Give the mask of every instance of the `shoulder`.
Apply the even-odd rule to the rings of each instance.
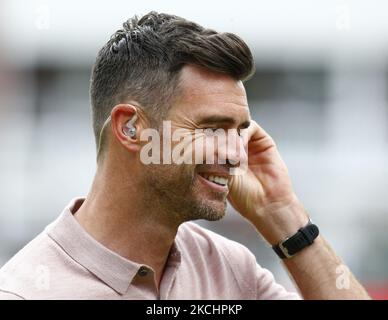
[[[68,256],[67,256],[55,241],[51,239],[45,230],[28,243],[9,260],[0,270],[0,299],[8,299],[12,297],[18,297],[24,299],[33,299],[42,297],[46,297],[49,293],[52,294],[52,286],[54,282],[66,280],[68,270],[79,273],[81,268]]]
[[[23,290],[23,284],[26,280],[26,274],[31,273],[31,262],[36,260],[37,256],[36,255],[39,250],[38,249],[44,241],[44,236],[42,232],[35,238],[26,245],[11,258],[0,270],[0,297],[3,299],[10,299],[12,296],[24,298],[22,294]]]
[[[0,289],[0,300],[24,300],[24,298],[16,293],[10,292]]]

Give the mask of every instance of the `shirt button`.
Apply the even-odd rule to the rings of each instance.
[[[148,273],[148,269],[146,267],[142,266],[143,267],[140,267],[138,271],[138,275],[142,277],[146,276]]]

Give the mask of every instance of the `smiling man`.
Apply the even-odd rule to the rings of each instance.
[[[152,12],[140,18],[129,19],[111,38],[99,52],[92,73],[90,94],[92,103],[93,125],[97,147],[97,169],[91,189],[86,197],[73,199],[56,220],[12,258],[1,270],[0,297],[4,299],[299,299],[297,294],[288,292],[275,281],[271,273],[260,266],[247,248],[201,227],[191,221],[199,219],[218,220],[224,217],[227,201],[243,216],[251,222],[283,261],[304,299],[369,299],[367,293],[328,245],[294,193],[288,172],[271,137],[250,117],[246,94],[242,81],[247,80],[254,70],[253,58],[247,45],[233,33],[218,33],[176,16]],[[203,142],[189,154],[197,158],[198,151],[209,151],[210,131],[230,131],[236,143],[214,147],[215,162],[178,163],[174,162],[146,163],[141,155],[146,145],[143,134],[151,127],[176,147],[173,135],[180,130],[192,137],[197,130],[205,130],[193,140]],[[233,168],[237,168],[247,159],[248,169],[238,175],[231,174]],[[170,152],[163,142],[159,151],[170,157]],[[338,286],[338,276],[344,277],[346,286]],[[162,129],[165,122],[171,126],[171,132]]]

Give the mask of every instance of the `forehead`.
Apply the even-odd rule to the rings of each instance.
[[[182,70],[180,77],[180,82],[181,96],[176,106],[183,112],[194,117],[201,115],[210,115],[217,114],[228,115],[237,118],[242,118],[246,119],[249,115],[249,109],[245,89],[241,81],[238,81],[227,75],[210,71],[200,67],[191,65],[186,65]]]

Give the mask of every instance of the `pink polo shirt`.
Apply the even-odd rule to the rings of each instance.
[[[179,227],[175,241],[171,249],[158,292],[155,285],[153,272],[150,267],[125,259],[102,245],[89,235],[73,217],[73,208],[78,208],[84,199],[76,198],[65,208],[59,217],[40,234],[22,249],[0,269],[0,299],[166,299],[300,299],[297,294],[288,292],[274,281],[273,274],[258,265],[254,256],[246,247],[190,222],[184,223]]]

